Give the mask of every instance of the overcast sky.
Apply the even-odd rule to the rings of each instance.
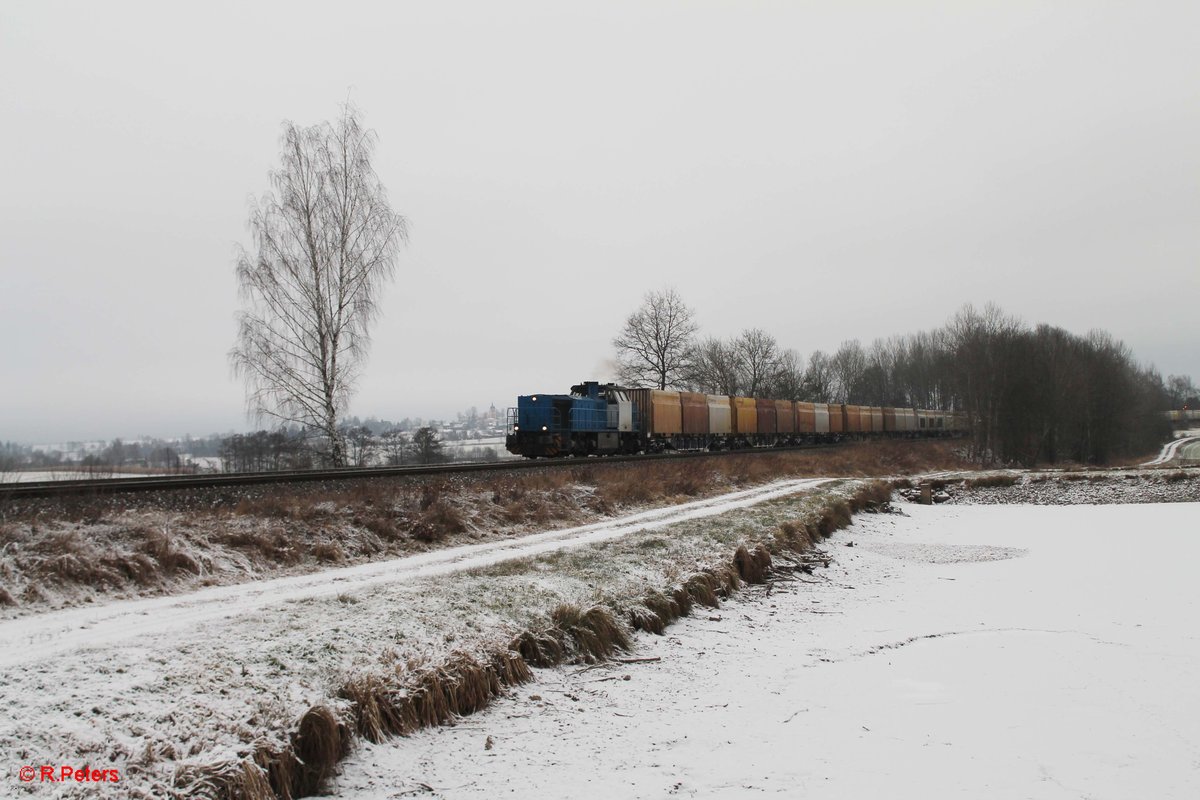
[[[0,19],[0,439],[37,442],[246,429],[243,388],[230,376],[227,355],[236,335],[235,245],[248,242],[247,206],[278,162],[282,120],[309,125],[332,117],[349,96],[378,135],[375,167],[411,227],[351,412],[388,418],[449,415],[470,405],[512,405],[517,393],[564,391],[574,382],[604,375],[613,336],[647,291],[673,286],[695,310],[704,334],[726,336],[756,325],[802,353],[940,326],[963,304],[993,302],[1029,322],[1050,322],[1078,333],[1104,327],[1164,373],[1200,374],[1200,2],[884,2],[322,3],[65,3],[4,1]]]

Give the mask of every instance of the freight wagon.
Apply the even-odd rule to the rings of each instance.
[[[592,381],[573,386],[569,395],[536,394],[518,397],[517,406],[508,410],[507,450],[530,458],[687,450],[715,450],[783,446],[848,439],[933,437],[956,435],[966,432],[967,421],[964,415],[934,410],[817,403],[638,388],[624,388]]]
[[[1181,410],[1173,410],[1166,412],[1168,419],[1173,423],[1177,424],[1189,422],[1200,422],[1200,410],[1196,409],[1185,409]]]

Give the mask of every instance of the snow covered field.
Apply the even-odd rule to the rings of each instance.
[[[33,470],[23,471],[23,470],[0,472],[0,483],[20,483],[54,481],[89,480],[144,477],[147,473],[143,472],[122,472],[110,470],[89,472],[80,470],[62,470],[40,471]]]
[[[537,682],[456,725],[358,749],[331,794],[342,798],[445,797],[696,797],[945,798],[1196,798],[1200,793],[1200,586],[1193,576],[1200,553],[1200,503],[1113,506],[902,506],[905,515],[863,515],[828,542],[835,565],[810,578],[751,589],[719,612],[684,618],[661,637],[639,635],[637,657],[660,661],[542,671]]]

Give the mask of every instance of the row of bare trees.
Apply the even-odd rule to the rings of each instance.
[[[253,472],[299,470],[335,466],[324,434],[299,428],[281,428],[273,431],[261,430],[253,433],[230,435],[222,440],[220,455],[224,472]],[[444,445],[436,429],[424,426],[411,433],[394,427],[377,435],[367,426],[343,426],[338,433],[343,449],[340,466],[364,467],[382,465],[433,464],[448,460]],[[487,454],[477,453],[482,461]]]
[[[875,341],[865,348],[857,339],[844,342],[830,355],[817,349],[805,361],[796,350],[782,348],[773,335],[754,327],[731,339],[699,338],[695,315],[674,290],[649,293],[615,339],[620,383],[785,399],[963,411],[972,423],[972,448],[982,460],[1027,463],[1066,460],[1097,464],[1151,449],[1170,433],[1162,411],[1181,406],[1196,392],[1190,379],[1172,375],[1166,383],[1155,370],[1139,365],[1127,347],[1100,330],[1081,337],[1050,325],[1029,326],[991,304],[980,310],[967,304],[942,328]]]

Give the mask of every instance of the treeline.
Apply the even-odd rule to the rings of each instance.
[[[0,473],[24,470],[70,471],[104,475],[138,469],[186,472],[219,469],[226,471],[268,471],[324,468],[330,464],[326,447],[318,437],[296,425],[286,425],[274,430],[170,439],[144,438],[128,441],[119,438],[108,441],[70,442],[53,447],[23,445],[13,442],[0,442]],[[479,446],[445,448],[446,443],[470,442],[502,433],[503,415],[493,407],[483,413],[472,407],[456,415],[457,420],[448,423],[406,417],[396,422],[374,418],[347,417],[339,427],[351,467],[396,464],[428,464],[448,460],[488,461],[498,458],[495,448]]]
[[[214,435],[205,439],[193,439],[189,437],[180,440],[148,439],[125,441],[119,438],[106,442],[73,442],[65,444],[61,449],[29,446],[10,442],[0,443],[0,469],[8,471],[17,469],[52,470],[68,469],[87,472],[102,472],[131,467],[152,469],[158,471],[187,471],[191,457],[218,455],[220,436]]]
[[[700,338],[691,312],[673,291],[650,294],[616,339],[620,382],[629,385],[656,385],[719,394],[736,394],[796,400],[963,411],[971,423],[971,450],[981,461],[1026,464],[1067,460],[1097,464],[1154,450],[1171,432],[1163,411],[1183,406],[1197,392],[1190,378],[1171,375],[1166,381],[1151,367],[1140,366],[1126,346],[1101,330],[1080,336],[1050,325],[1030,326],[990,304],[981,310],[966,305],[945,325],[934,330],[876,340],[866,347],[857,340],[844,341],[834,354],[814,350],[806,360],[761,329],[749,329],[730,339]]]
[[[440,432],[429,425],[410,432],[395,426],[377,433],[365,425],[343,425],[339,431],[345,450],[347,466],[357,467],[437,464],[453,460],[472,461],[494,461],[499,457],[493,447],[457,448],[453,456],[448,452]],[[223,439],[219,455],[225,472],[253,472],[329,468],[332,464],[326,437],[296,428],[271,431],[263,430],[247,434],[234,434]]]

